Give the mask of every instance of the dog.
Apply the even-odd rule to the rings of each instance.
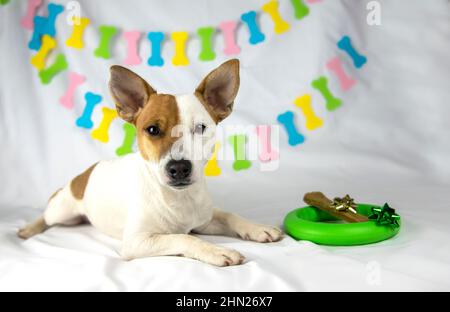
[[[26,239],[44,231],[54,225],[77,225],[87,219],[93,226],[102,232],[121,241],[121,257],[126,260],[154,256],[184,256],[218,266],[243,264],[244,258],[239,252],[210,243],[190,234],[225,235],[263,243],[279,241],[283,236],[282,231],[275,227],[253,223],[234,214],[222,211],[215,207],[207,191],[203,171],[208,157],[193,157],[192,141],[200,140],[203,146],[213,143],[217,124],[231,114],[240,83],[239,60],[233,59],[224,63],[207,75],[192,94],[175,95],[157,93],[144,79],[126,68],[117,65],[111,66],[109,87],[119,116],[136,127],[138,151],[116,159],[98,162],[76,177],[50,197],[44,214],[37,220],[18,231],[18,236]],[[181,136],[174,135],[174,130],[181,127],[184,131]]]

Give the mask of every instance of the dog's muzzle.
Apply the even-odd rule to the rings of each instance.
[[[188,186],[192,183],[190,178],[192,173],[192,164],[189,160],[185,160],[172,160],[168,162],[165,169],[166,173],[170,180],[168,184],[173,187],[182,188]]]

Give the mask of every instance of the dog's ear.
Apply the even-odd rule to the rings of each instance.
[[[119,116],[127,122],[134,123],[139,113],[143,107],[148,101],[151,94],[156,92],[145,80],[133,72],[121,66],[115,65],[110,68],[111,77],[110,78],[109,86],[111,94],[114,99]]]
[[[195,93],[199,98],[213,118],[218,123],[227,117],[232,111],[234,100],[238,91],[240,82],[239,71],[239,60],[233,59],[224,63],[207,75],[196,89]]]

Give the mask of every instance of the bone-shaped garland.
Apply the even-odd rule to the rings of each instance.
[[[74,106],[74,104],[73,100],[76,88],[84,82],[86,78],[83,76],[72,71],[69,75],[69,84],[68,88],[66,92],[60,99],[60,104],[66,108],[71,110]]]
[[[213,48],[213,37],[215,32],[215,28],[213,27],[202,27],[197,30],[197,33],[200,39],[201,43],[201,50],[199,55],[199,59],[202,61],[209,61],[214,60],[216,56],[214,51]]]
[[[309,14],[309,8],[303,2],[303,0],[291,0],[291,3],[294,8],[295,16],[295,18],[299,20],[303,18]]]
[[[238,135],[234,135],[229,137],[229,143],[233,147],[234,157],[235,159],[233,163],[233,169],[236,171],[244,170],[250,168],[251,166],[251,161],[247,160],[246,157],[246,143],[247,139],[246,135],[242,134]]]
[[[360,68],[367,62],[367,58],[364,56],[358,53],[353,46],[351,40],[348,36],[344,36],[337,44],[338,48],[344,51],[350,56],[353,61],[353,63],[356,68]]]
[[[71,35],[66,41],[66,45],[75,49],[82,49],[84,46],[83,39],[83,35],[86,27],[90,24],[90,20],[86,17],[82,17],[78,19],[77,23],[73,22],[73,30]]]
[[[135,126],[129,123],[124,123],[123,126],[124,133],[124,137],[122,145],[116,149],[116,155],[121,156],[132,152],[133,150],[133,146],[135,141],[136,135],[136,130]]]
[[[138,50],[138,43],[141,36],[141,32],[137,31],[128,31],[123,33],[123,35],[127,43],[127,55],[125,61],[124,59],[124,64],[129,65],[136,65],[141,64],[142,60],[139,55]]]
[[[292,111],[286,111],[285,113],[278,115],[277,120],[277,121],[283,125],[287,133],[288,137],[288,144],[292,146],[294,146],[303,143],[305,140],[304,136],[298,131],[296,125],[295,127],[294,119],[294,115]]]
[[[107,107],[103,107],[102,110],[103,117],[101,122],[98,128],[94,129],[91,134],[92,138],[104,143],[108,143],[109,139],[108,131],[112,122],[118,115],[116,109],[112,109]]]
[[[44,35],[42,38],[42,43],[40,48],[38,52],[31,58],[30,62],[36,69],[41,70],[45,68],[45,61],[50,52],[57,46],[57,44],[56,40],[48,35]]]
[[[268,125],[260,125],[256,127],[256,132],[258,137],[259,145],[258,143],[259,151],[259,160],[264,163],[265,163],[279,159],[279,152],[275,150],[272,146],[271,141],[271,127]]]
[[[221,146],[219,142],[216,142],[214,146],[214,150],[212,155],[210,159],[207,163],[204,168],[204,172],[206,176],[217,176],[221,174],[221,169],[218,164],[217,157],[218,152]]]
[[[21,20],[21,24],[25,29],[32,30],[33,28],[33,19],[39,6],[42,4],[42,0],[28,0],[28,2],[26,14]]]
[[[250,11],[241,15],[241,20],[247,25],[249,32],[250,36],[249,37],[249,43],[254,45],[262,42],[265,40],[265,36],[261,31],[258,25],[256,20],[257,14],[255,11]]]
[[[322,126],[323,124],[323,120],[317,116],[314,112],[312,108],[311,100],[311,96],[308,94],[306,94],[302,96],[295,99],[294,104],[299,108],[300,108],[305,118],[305,125],[307,130],[314,130]]]
[[[284,20],[282,18],[280,14],[279,9],[278,1],[274,0],[272,0],[262,6],[261,9],[268,14],[269,14],[274,24],[274,31],[276,34],[280,34],[285,32],[289,30],[290,29],[290,25]]]
[[[40,79],[43,84],[49,84],[54,77],[61,72],[67,69],[68,68],[68,64],[67,62],[64,54],[59,54],[56,58],[53,64],[51,65],[47,68],[39,71],[39,75]]]
[[[100,36],[100,40],[99,45],[95,51],[94,50],[94,55],[97,57],[107,59],[111,58],[110,44],[113,38],[116,34],[117,32],[117,28],[113,26],[108,26],[104,25],[99,27]]]
[[[87,92],[85,95],[85,100],[86,102],[85,107],[81,116],[76,120],[76,124],[77,126],[82,128],[89,129],[93,127],[93,122],[91,118],[95,106],[99,104],[103,98],[99,95],[91,92]]]
[[[170,35],[174,43],[175,47],[175,53],[172,59],[172,64],[176,66],[185,66],[189,64],[189,61],[186,55],[186,43],[188,39],[188,33],[186,32],[174,32]]]
[[[225,55],[235,55],[240,53],[240,49],[236,42],[235,31],[236,33],[237,22],[233,21],[228,21],[226,22],[222,22],[219,26],[219,27],[222,32],[224,39],[225,46],[223,51]]]
[[[151,44],[151,55],[149,59],[148,60],[148,65],[151,66],[162,66],[164,65],[164,61],[161,55],[162,41],[163,43],[164,38],[164,34],[161,32],[149,32],[147,38],[150,40]]]

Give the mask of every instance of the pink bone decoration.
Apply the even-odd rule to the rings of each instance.
[[[344,91],[350,90],[349,89],[357,82],[354,80],[345,73],[342,64],[341,60],[337,57],[335,57],[327,62],[326,67],[336,75],[339,81],[341,89]]]
[[[127,49],[127,56],[124,62],[127,65],[137,65],[141,63],[142,61],[138,53],[138,42],[141,36],[141,32],[137,31],[128,31],[123,33],[123,35],[127,43],[128,48]]]
[[[323,1],[321,0],[306,0],[307,3],[312,4],[317,3]]]
[[[240,49],[237,45],[236,43],[235,32],[237,26],[237,22],[233,21],[228,21],[226,22],[222,22],[219,26],[223,34],[225,43],[224,52],[227,55],[233,55],[238,54],[240,53]]]
[[[69,73],[69,86],[66,92],[60,99],[60,101],[61,105],[68,109],[72,109],[74,105],[73,100],[74,95],[76,88],[84,82],[86,78],[85,77],[74,72]]]
[[[36,12],[37,8],[41,5],[42,1],[43,0],[28,0],[28,4],[26,14],[21,20],[21,24],[24,28],[29,30],[33,30],[34,26],[33,19],[36,14]]]
[[[271,127],[268,125],[260,125],[256,127],[256,130],[259,142],[259,157],[260,161],[264,163],[279,159],[279,154],[276,150],[272,148],[271,143],[271,135],[270,137]]]

